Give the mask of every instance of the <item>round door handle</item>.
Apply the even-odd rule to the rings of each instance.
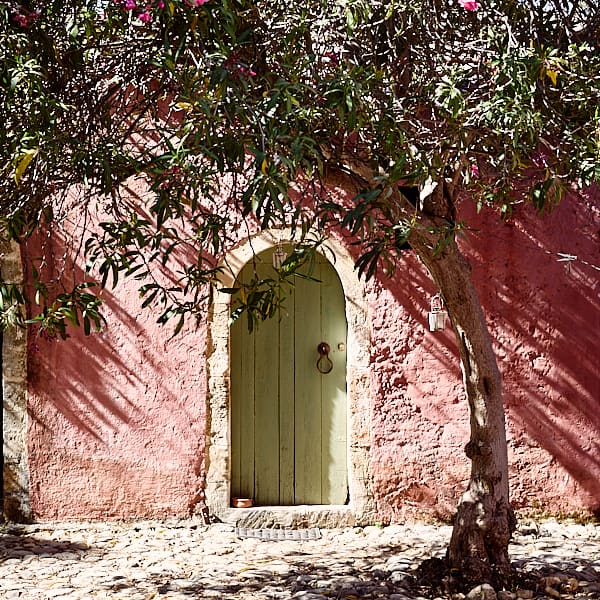
[[[318,353],[322,356],[327,355],[330,353],[330,348],[329,344],[325,342],[322,342],[318,344],[317,349]]]
[[[333,368],[333,363],[329,357],[330,350],[330,346],[327,342],[322,342],[317,345],[317,350],[319,354],[319,358],[317,361],[316,366],[318,370],[321,374],[327,374],[331,372]]]

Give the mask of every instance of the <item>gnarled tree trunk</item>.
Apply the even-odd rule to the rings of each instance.
[[[411,237],[411,245],[427,267],[443,298],[455,333],[459,350],[464,384],[470,411],[470,440],[464,449],[472,464],[469,484],[459,503],[448,553],[449,567],[459,570],[463,577],[475,582],[491,581],[493,572],[507,574],[510,570],[508,546],[515,522],[509,499],[507,447],[501,379],[482,307],[471,276],[471,267],[453,239],[439,247],[436,243],[440,240],[433,232],[434,217],[429,227],[424,228],[425,232]]]
[[[395,187],[388,188],[390,201],[394,203],[397,218],[417,223],[409,237],[410,245],[424,263],[442,295],[452,323],[459,350],[464,384],[470,411],[470,439],[464,450],[472,464],[469,484],[459,502],[452,535],[447,554],[450,569],[457,569],[465,580],[480,583],[493,580],[494,573],[504,575],[510,572],[508,546],[515,522],[509,499],[507,447],[501,379],[482,307],[471,276],[471,267],[453,237],[448,237],[448,227],[454,221],[454,186],[443,181],[417,207]],[[331,183],[349,191],[355,191],[353,178],[338,175]],[[372,181],[373,177],[368,168],[360,169],[353,163],[354,172],[364,181]]]

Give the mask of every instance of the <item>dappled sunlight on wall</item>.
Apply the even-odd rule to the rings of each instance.
[[[518,507],[535,507],[550,511],[574,511],[584,506],[593,509],[600,507],[600,366],[598,351],[600,319],[600,200],[591,196],[567,198],[551,213],[540,217],[520,209],[508,223],[501,223],[486,219],[485,233],[472,233],[472,262],[490,324],[503,378],[507,408],[513,504]],[[573,260],[564,261],[565,256],[571,256]]]
[[[462,216],[473,228],[459,243],[470,260],[502,374],[507,415],[511,493],[514,507],[556,512],[598,508],[600,500],[600,364],[597,358],[600,326],[600,199],[589,196],[581,199],[568,198],[553,212],[541,217],[520,209],[507,224],[489,211],[479,215],[468,201],[461,208]],[[449,323],[444,331],[428,332],[427,315],[435,289],[423,266],[408,251],[394,277],[368,283],[372,344],[372,424],[371,474],[379,514],[385,522],[426,515],[450,518],[467,482],[470,466],[463,449],[469,438],[468,409],[463,389],[456,345]],[[565,254],[577,256],[577,261],[561,261]]]
[[[155,322],[158,315],[142,310],[136,282],[123,283],[114,291],[107,289],[102,292],[108,324],[104,331],[85,337],[81,329],[72,329],[67,341],[50,340],[38,335],[33,327],[29,339],[29,439],[31,472],[31,505],[36,518],[100,518],[188,514],[192,511],[203,482],[204,429],[206,392],[204,369],[206,336],[191,323],[175,338],[171,338],[173,324],[162,327]],[[76,283],[85,279],[80,267],[67,261],[67,274]],[[51,254],[62,258],[64,249],[61,236],[55,234]]]
[[[367,287],[371,313],[373,418],[372,435],[372,476],[380,514],[385,521],[397,521],[426,515],[447,518],[453,513],[459,495],[466,484],[469,465],[461,449],[468,440],[468,411],[462,388],[459,360],[450,323],[445,330],[433,333],[428,330],[428,314],[431,297],[437,292],[425,270],[412,253],[408,252],[403,257],[394,277],[370,283]]]
[[[136,281],[103,291],[110,327],[87,338],[75,330],[66,342],[49,341],[32,330],[29,339],[29,439],[32,508],[37,518],[97,518],[191,514],[205,484],[205,438],[209,435],[216,453],[211,467],[219,464],[217,484],[208,487],[208,501],[229,507],[228,419],[228,303],[210,339],[204,322],[197,330],[192,322],[176,337],[154,322],[158,315],[142,310]],[[507,224],[488,212],[478,216],[470,202],[461,207],[462,217],[474,227],[460,243],[471,263],[503,377],[509,442],[510,482],[514,507],[558,513],[598,508],[600,493],[600,369],[597,352],[600,323],[600,196],[567,199],[554,212],[540,218],[520,208]],[[419,517],[451,517],[468,480],[470,465],[463,448],[469,439],[469,418],[454,335],[448,321],[445,331],[429,332],[428,317],[431,298],[437,291],[419,260],[409,251],[404,254],[395,276],[364,283],[366,314],[363,305],[363,283],[354,282],[353,298],[360,298],[360,310],[349,310],[353,327],[361,332],[355,350],[355,388],[350,405],[349,457],[360,467],[350,471],[375,518],[384,523]],[[60,235],[53,237],[50,266],[75,282],[83,280],[82,262],[61,262],[66,249]],[[207,353],[215,388],[207,392]],[[177,265],[185,265],[186,255],[175,256]],[[174,273],[160,270],[159,277],[172,278]],[[349,252],[357,252],[347,238],[344,243]],[[132,189],[131,203],[142,202]],[[351,261],[344,267],[353,277]],[[340,244],[344,237],[332,231]]]

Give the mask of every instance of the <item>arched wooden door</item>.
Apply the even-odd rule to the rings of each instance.
[[[245,317],[237,320],[231,331],[231,418],[232,496],[253,498],[256,505],[345,504],[348,496],[347,470],[346,343],[347,328],[344,295],[338,275],[325,257],[320,257],[313,275],[319,282],[296,279],[293,291],[286,300],[282,314],[263,323],[252,333],[248,332]],[[326,375],[317,370],[318,346],[322,341],[329,344],[333,369]],[[272,250],[260,254],[258,268],[260,277],[273,277]],[[253,277],[253,271],[251,263],[242,270],[241,279]]]

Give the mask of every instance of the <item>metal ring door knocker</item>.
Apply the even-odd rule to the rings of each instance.
[[[323,374],[327,374],[331,372],[333,368],[333,363],[329,357],[330,349],[329,343],[322,342],[317,345],[317,350],[320,356],[316,364],[318,371]]]

